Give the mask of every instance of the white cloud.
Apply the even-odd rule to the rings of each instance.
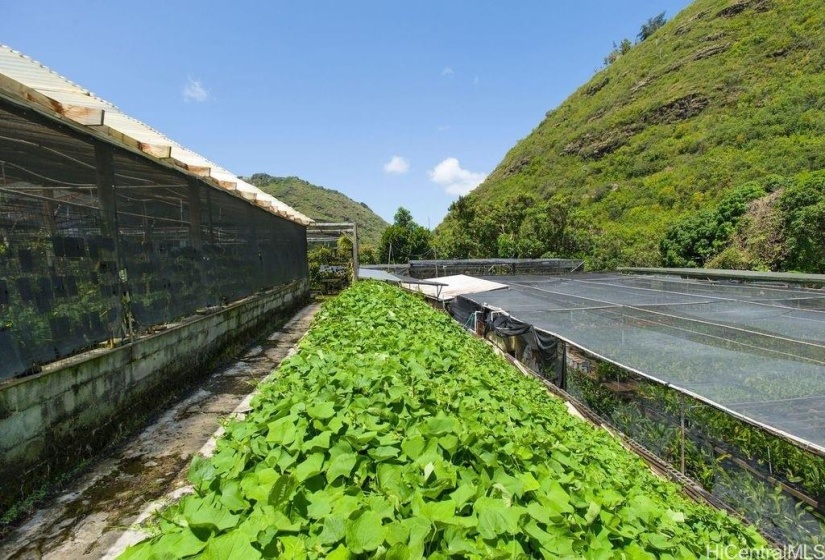
[[[385,163],[383,167],[386,173],[400,175],[407,173],[410,167],[409,161],[407,159],[397,155],[394,155],[389,162]]]
[[[451,76],[455,75],[453,69],[449,66],[445,66],[447,67],[444,67],[441,73],[442,76]]]
[[[486,174],[470,171],[462,168],[458,159],[451,157],[444,160],[437,165],[429,173],[430,179],[444,188],[448,194],[459,195],[466,195],[486,179]]]
[[[450,125],[440,125],[436,127],[438,132],[443,132],[451,129]]]
[[[186,102],[204,102],[209,98],[209,94],[198,79],[196,80],[190,77],[188,78],[188,82],[182,91],[183,99]]]
[[[473,80],[473,85],[478,85],[479,81],[479,77],[477,76],[475,76]]]

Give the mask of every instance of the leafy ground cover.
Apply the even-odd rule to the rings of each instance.
[[[777,479],[819,503],[825,498],[825,459],[702,402],[686,397],[670,388],[624,371],[614,365],[594,359],[589,364],[598,363],[597,367],[585,370],[569,366],[566,371],[566,390],[594,410],[611,425],[678,469],[684,457],[684,472],[736,511],[766,535],[781,543],[820,546],[825,542],[825,520],[812,506],[777,487]],[[682,416],[685,422],[684,441],[681,426]]]
[[[655,477],[639,458],[623,449],[608,433],[575,418],[535,380],[523,377],[481,342],[470,337],[459,326],[412,295],[383,284],[362,281],[325,305],[295,356],[283,363],[270,381],[262,386],[246,419],[229,423],[212,459],[195,459],[188,475],[196,491],[160,514],[154,536],[126,551],[122,558],[173,558],[200,555],[205,558],[421,558],[690,558],[765,546],[762,537],[725,514],[685,498],[677,486]]]

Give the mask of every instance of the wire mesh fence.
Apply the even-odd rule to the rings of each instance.
[[[0,104],[0,121],[5,125],[0,140],[0,369],[0,380],[36,370],[40,365],[104,342],[132,337],[207,309],[307,276],[305,227],[270,213],[234,195],[141,156],[65,130],[9,106]]]
[[[485,331],[507,351],[590,408],[608,422],[686,474],[780,542],[819,544],[825,539],[825,365],[822,341],[825,313],[819,310],[825,295],[817,290],[604,275],[588,275],[575,278],[518,277],[505,280],[511,289],[459,296],[451,305],[451,314],[470,328],[482,320]]]

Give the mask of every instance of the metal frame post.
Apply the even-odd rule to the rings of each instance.
[[[353,222],[353,249],[352,247],[353,255],[353,282],[358,281],[359,279],[359,246],[357,224]]]
[[[684,395],[680,393],[680,415],[681,455],[681,472],[684,474],[686,470],[685,445],[685,424],[684,401]]]
[[[188,181],[188,187],[187,191],[188,197],[189,219],[189,232],[190,244],[196,251],[200,252],[202,248],[202,238],[201,227],[202,225],[201,216],[200,186],[197,181],[191,177]]]
[[[128,304],[128,290],[125,265],[122,260],[118,227],[116,193],[114,166],[114,151],[113,147],[102,142],[94,142],[97,195],[100,207],[101,225],[101,235],[113,240],[113,253],[116,271],[116,279],[118,294],[113,305],[114,310],[121,327],[121,334],[132,339],[134,335],[133,331],[131,314]]]

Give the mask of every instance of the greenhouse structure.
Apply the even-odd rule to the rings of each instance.
[[[815,542],[822,535],[825,507],[825,292],[790,283],[781,275],[772,282],[753,283],[747,274],[728,273],[712,280],[669,275],[660,270],[654,275],[586,274],[557,277],[521,276],[487,278],[507,284],[509,288],[457,296],[448,306],[453,317],[468,328],[492,337],[499,345],[612,426],[702,484],[714,496],[783,542]],[[825,277],[807,278],[807,285],[819,285]]]
[[[0,336],[0,351],[9,358],[0,363],[0,379],[13,376],[106,339],[129,336],[204,308],[237,299],[259,290],[305,276],[305,227],[309,220],[297,212],[120,111],[116,107],[10,49],[0,49],[2,135],[1,139],[0,231],[3,237],[0,303],[9,314]]]
[[[261,321],[307,297],[306,227],[311,220],[224,169],[180,145],[89,92],[14,50],[0,45],[0,469],[1,507],[86,454],[126,423],[122,418],[198,371]]]

